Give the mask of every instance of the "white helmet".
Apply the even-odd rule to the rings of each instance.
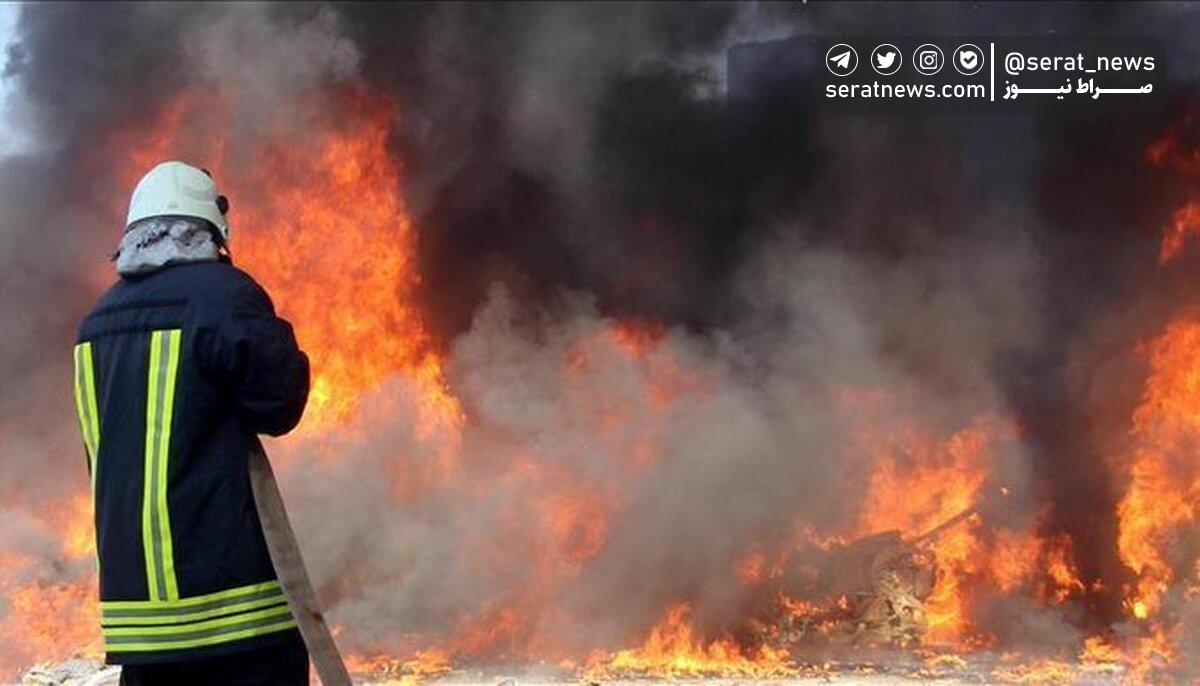
[[[229,226],[225,215],[228,210],[228,200],[218,193],[215,183],[207,172],[179,161],[167,161],[157,165],[142,178],[135,188],[130,201],[126,228],[142,219],[158,216],[187,216],[206,220],[215,226],[223,244],[228,245],[229,237]]]

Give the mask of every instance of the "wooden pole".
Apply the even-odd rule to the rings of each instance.
[[[255,436],[252,441],[248,462],[250,480],[267,547],[284,594],[288,601],[321,683],[325,686],[351,686],[352,682],[325,620],[305,566],[272,469],[260,440]]]

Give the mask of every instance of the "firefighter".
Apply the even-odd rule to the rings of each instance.
[[[231,265],[226,202],[208,172],[173,160],[157,165],[137,184],[130,202],[126,228],[114,258],[119,278],[83,321],[74,350],[74,393],[88,461],[95,515],[103,640],[108,663],[123,665],[121,684],[308,685],[308,657],[271,563],[256,510],[247,471],[248,447],[258,434],[281,435],[297,426],[309,391],[309,364],[288,323],[276,315],[268,295],[250,276]]]

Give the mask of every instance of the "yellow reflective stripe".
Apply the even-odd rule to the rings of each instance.
[[[81,434],[91,470],[92,451],[89,433],[90,424],[86,416],[86,406],[82,396],[82,383],[81,376],[83,371],[81,357],[81,348],[83,343],[75,346],[73,353],[74,367],[73,381],[74,395]]]
[[[144,467],[143,514],[143,544],[150,600],[173,600],[179,597],[174,568],[168,505],[168,473],[170,437],[181,334],[180,330],[155,331],[151,335],[147,380],[147,410]]]
[[[91,469],[92,457],[93,453],[90,432],[90,422],[86,415],[87,409],[86,402],[83,397],[83,383],[82,376],[84,372],[82,361],[82,344],[75,346],[74,353],[74,392],[78,417],[80,424],[80,429],[88,459],[89,469]]]
[[[281,589],[280,583],[275,580],[202,595],[168,601],[101,601],[102,610],[112,609],[116,610],[127,609],[170,609],[192,607],[217,601],[257,594],[268,590]]]
[[[239,640],[294,628],[296,624],[277,580],[171,601],[102,601],[102,632],[106,653],[166,651],[200,647]],[[223,616],[208,618],[210,614]]]
[[[97,465],[98,453],[100,446],[100,433],[96,394],[96,387],[92,348],[91,342],[83,343],[84,348],[82,353],[84,368],[84,395],[88,411],[88,415],[92,445],[92,462],[93,484]]]
[[[166,598],[177,600],[179,596],[174,565],[172,537],[168,505],[168,475],[170,451],[170,441],[175,393],[176,379],[178,369],[181,335],[181,330],[174,330],[167,333],[168,343],[168,353],[166,391],[161,421],[161,439],[159,450],[157,485],[157,498],[158,516],[161,532],[161,571],[166,587]]]
[[[160,360],[160,344],[161,332],[155,332],[151,334],[147,379],[147,407],[143,484],[142,521],[143,551],[145,560],[149,598],[153,601],[162,600],[165,592],[160,594],[159,574],[154,549],[154,533],[152,525],[155,480],[154,475],[154,466],[158,444],[155,438]]]
[[[90,471],[94,482],[96,461],[99,443],[98,413],[96,409],[95,386],[91,345],[89,341],[75,346],[74,350],[75,374],[74,385],[75,397],[81,432],[88,458]]]
[[[105,616],[102,621],[104,627],[112,627],[132,625],[147,625],[180,624],[229,615],[241,615],[253,610],[264,608],[286,602],[282,594],[275,594],[269,597],[260,598],[247,601],[219,605],[210,609],[189,612],[183,611],[179,614],[141,614],[125,616]]]
[[[186,640],[134,643],[113,643],[105,642],[105,651],[111,653],[161,651],[195,648],[239,640],[291,629],[296,627],[296,621],[289,619],[260,626],[256,626],[241,630],[224,632],[218,634]]]
[[[91,496],[94,508],[96,500],[96,487],[98,479],[98,453],[100,445],[100,430],[96,396],[96,385],[91,341],[75,345],[74,349],[75,371],[75,398],[83,437],[87,454]],[[100,557],[97,549],[96,563],[97,573],[99,573]]]
[[[223,617],[182,625],[117,627],[102,629],[105,639],[124,637],[152,638],[159,637],[173,637],[187,634],[210,633],[220,633],[219,630],[230,627],[237,627],[263,620],[286,616],[290,617],[290,608],[284,605],[257,611],[245,613],[230,617]]]

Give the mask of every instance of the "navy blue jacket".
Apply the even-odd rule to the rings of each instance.
[[[167,267],[145,276],[123,278],[102,297],[81,325],[75,352],[75,397],[92,479],[99,564],[102,628],[109,663],[144,663],[182,660],[297,640],[297,633],[267,552],[248,479],[247,454],[255,433],[279,435],[291,430],[301,418],[309,390],[309,365],[288,323],[277,317],[266,293],[250,276],[224,262],[202,262]]]

